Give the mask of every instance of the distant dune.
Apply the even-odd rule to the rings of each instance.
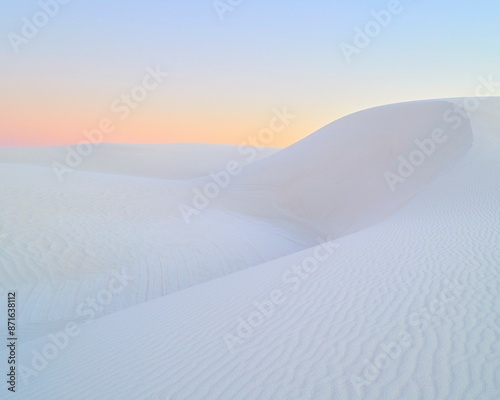
[[[84,171],[145,177],[171,179],[177,180],[197,178],[206,175],[208,171],[223,168],[226,160],[235,158],[246,165],[245,146],[239,147],[227,145],[199,144],[115,144],[104,143],[94,146],[91,156],[84,158],[78,169]],[[77,146],[34,147],[0,148],[0,163],[22,164],[49,167],[55,162],[65,163],[68,154],[76,152]],[[259,148],[253,161],[263,158],[278,151],[280,149],[268,148]]]

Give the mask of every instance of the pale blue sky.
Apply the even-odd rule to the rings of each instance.
[[[139,80],[146,66],[160,64],[171,73],[168,84],[144,105],[130,126],[123,126],[123,138],[130,139],[139,129],[144,141],[178,141],[235,142],[263,124],[273,108],[288,105],[299,116],[288,137],[280,145],[294,141],[338,117],[357,110],[386,103],[416,99],[473,95],[479,77],[491,74],[500,78],[499,25],[500,5],[494,1],[474,2],[417,0],[400,2],[404,11],[392,17],[392,22],[348,63],[339,48],[342,42],[352,43],[356,26],[362,28],[374,17],[369,13],[387,8],[388,1],[270,1],[244,0],[220,20],[210,0],[171,1],[91,0],[74,0],[65,5],[34,38],[14,52],[8,38],[9,33],[20,34],[24,18],[31,19],[40,8],[38,1],[4,1],[0,7],[0,88],[3,94],[0,103],[0,143],[13,135],[26,138],[51,136],[51,130],[61,114],[68,115],[65,141],[71,141],[82,124],[88,125],[104,113],[109,102]],[[31,115],[32,125],[22,121],[22,112]]]

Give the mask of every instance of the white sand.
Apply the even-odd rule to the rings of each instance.
[[[141,168],[135,174],[117,151],[110,150],[104,174],[91,169],[74,171],[61,186],[47,165],[7,160],[0,151],[1,209],[0,276],[4,287],[18,290],[22,337],[20,363],[32,369],[33,351],[41,351],[68,321],[84,321],[78,306],[107,286],[115,271],[124,268],[134,279],[104,307],[58,355],[26,380],[19,376],[19,399],[492,399],[500,399],[500,274],[500,102],[484,99],[481,110],[472,114],[472,128],[465,119],[455,130],[441,119],[451,103],[439,101],[399,104],[361,112],[335,122],[293,146],[247,166],[208,207],[186,224],[179,212],[178,204],[191,202],[193,184],[206,185],[201,166],[185,180]],[[428,138],[433,130],[441,127],[448,137],[406,180],[391,191],[383,173],[397,169],[399,155],[406,157],[417,148],[414,140]],[[242,322],[258,309],[254,302],[270,301],[274,290],[282,290],[281,301],[245,338],[235,340]],[[293,274],[293,267],[319,251],[316,238],[330,236],[339,248],[327,247],[333,253],[311,273]],[[232,159],[230,154],[223,162],[204,163],[207,175]]]

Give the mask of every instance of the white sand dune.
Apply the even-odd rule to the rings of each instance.
[[[271,156],[244,166],[242,170],[207,208],[189,216],[189,225],[179,209],[180,204],[193,205],[193,187],[203,188],[214,182],[211,176],[180,180],[158,179],[173,169],[151,145],[134,148],[129,145],[101,148],[86,161],[87,169],[103,169],[100,173],[77,170],[66,176],[61,185],[52,169],[49,157],[66,149],[51,148],[31,150],[34,165],[4,164],[0,172],[4,190],[0,199],[4,205],[0,226],[8,227],[1,264],[2,281],[7,287],[21,286],[23,315],[29,337],[47,334],[48,322],[64,319],[82,319],[75,312],[76,305],[84,302],[89,293],[96,293],[111,278],[113,270],[125,268],[137,277],[142,286],[136,293],[124,293],[104,308],[103,315],[118,310],[310,247],[316,243],[318,235],[336,238],[370,225],[393,212],[434,179],[450,169],[470,148],[472,135],[468,120],[455,129],[443,118],[451,103],[446,101],[428,101],[393,105],[360,112],[334,122],[300,142]],[[406,156],[416,148],[415,140],[427,140],[435,129],[441,129],[448,138],[415,172],[409,180],[392,191],[386,181],[385,171],[397,170],[399,155]],[[202,146],[189,146],[181,153],[179,144],[167,152],[182,169],[193,157],[197,175],[224,172],[223,165],[242,154],[227,146],[200,162]],[[14,148],[9,159],[26,160],[26,155]],[[139,177],[126,175],[135,160]],[[156,177],[152,178],[158,163],[163,163]],[[152,165],[144,164],[144,159],[151,154]]]
[[[197,144],[116,144],[102,143],[94,146],[91,155],[84,158],[78,170],[123,175],[170,179],[190,179],[205,176],[209,171],[223,168],[228,159],[234,159],[243,164],[247,164],[249,151],[247,146],[236,147],[229,145]],[[40,166],[48,166],[56,162],[64,163],[69,154],[77,154],[77,146],[57,146],[53,147],[22,147],[0,148],[0,163],[22,164]],[[273,154],[280,149],[262,147],[253,153],[252,162]]]
[[[198,170],[196,179],[174,180],[167,175],[140,172],[118,175],[111,161],[103,172],[75,170],[61,186],[49,167],[13,163],[3,157],[0,225],[6,236],[1,241],[0,274],[3,287],[18,290],[24,345],[20,361],[26,368],[35,368],[32,350],[42,353],[50,338],[42,335],[58,333],[68,321],[84,321],[79,305],[108,285],[114,271],[124,268],[132,278],[90,322],[79,326],[81,332],[33,375],[20,380],[18,398],[89,399],[496,399],[500,398],[500,202],[500,102],[484,99],[481,109],[459,123],[447,100],[399,104],[363,111],[335,122],[293,146],[246,166],[227,188],[187,224],[179,212],[178,204],[191,202],[193,184],[200,188],[212,181]],[[391,191],[386,172],[397,171],[402,159],[419,149],[415,140],[428,140],[435,129],[442,129],[439,143],[418,167]],[[265,316],[259,308],[276,298],[276,289],[283,293]],[[316,246],[318,237],[331,237],[329,244]],[[327,258],[320,261],[309,258],[320,253]]]

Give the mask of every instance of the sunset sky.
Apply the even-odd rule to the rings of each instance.
[[[353,44],[356,27],[363,29],[376,18],[370,12],[389,9],[389,1],[268,1],[244,0],[219,17],[212,0],[169,1],[87,0],[61,1],[57,9],[49,8],[54,15],[44,20],[41,3],[52,4],[55,0],[3,1],[0,7],[0,145],[60,145],[77,143],[82,140],[82,131],[97,128],[103,118],[111,119],[117,128],[105,137],[106,142],[199,142],[238,144],[268,125],[275,109],[286,108],[296,116],[292,123],[275,137],[270,146],[287,146],[337,118],[355,111],[378,105],[409,100],[473,95],[479,78],[491,75],[500,81],[499,21],[500,5],[495,1],[476,2],[401,0],[398,14],[391,14],[391,21],[348,63],[341,49],[342,42]],[[143,82],[149,68],[159,67],[169,75],[122,119],[116,109],[121,103],[121,98]],[[33,37],[20,42],[26,21],[34,20],[43,25]]]

